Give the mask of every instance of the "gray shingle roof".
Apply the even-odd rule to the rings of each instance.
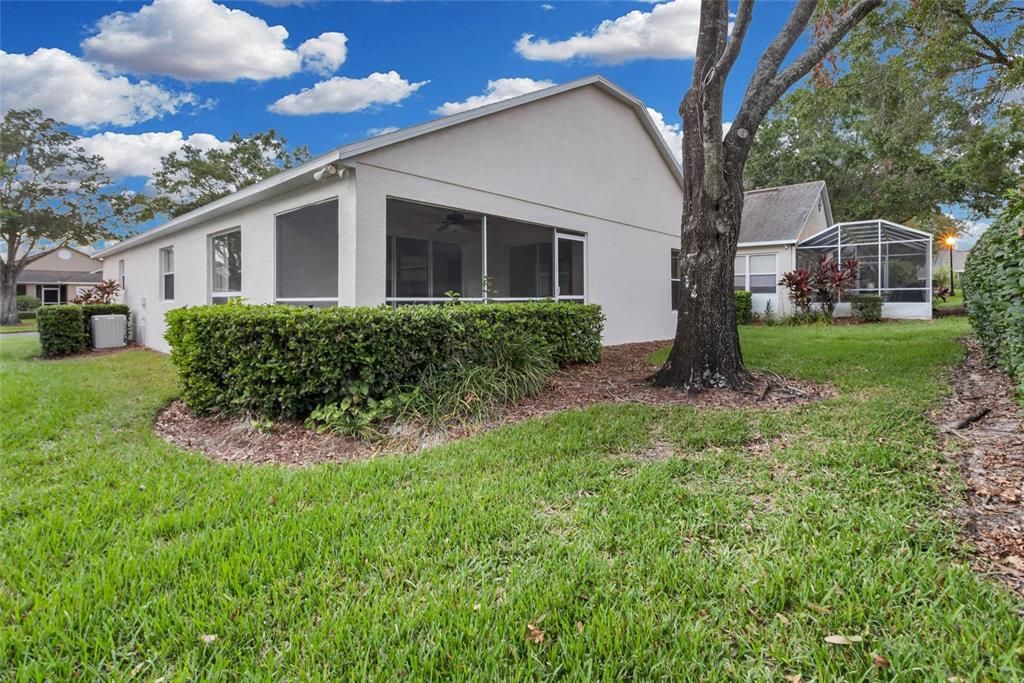
[[[102,279],[102,273],[97,272],[93,273],[86,272],[44,270],[33,270],[27,269],[22,272],[17,281],[18,284],[89,284],[100,283]]]
[[[744,194],[744,204],[739,242],[759,242],[796,241],[810,213],[815,207],[824,186],[824,181],[815,181],[806,183],[749,191]]]

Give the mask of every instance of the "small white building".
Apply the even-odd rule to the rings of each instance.
[[[345,146],[197,209],[103,251],[104,277],[119,279],[132,312],[137,342],[166,351],[164,315],[174,307],[224,302],[238,296],[252,303],[280,303],[304,306],[372,306],[445,302],[455,292],[465,301],[515,301],[546,298],[600,304],[607,318],[603,342],[610,344],[671,338],[676,326],[673,297],[682,200],[682,171],[641,101],[596,75]],[[785,188],[747,194],[752,206],[771,205],[776,213],[763,220],[748,219],[760,209],[746,211],[736,283],[754,291],[759,303],[771,299],[779,312],[786,306],[775,282],[795,261],[795,240],[832,224],[823,182],[790,192]],[[798,215],[785,212],[806,204],[808,210]],[[777,224],[786,224],[787,238],[779,237]]]

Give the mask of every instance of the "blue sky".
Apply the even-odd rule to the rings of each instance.
[[[699,10],[696,0],[662,2],[396,2],[155,0],[151,2],[4,2],[0,6],[0,41],[4,107],[39,107],[48,115],[71,123],[90,151],[105,157],[112,172],[131,187],[141,187],[161,155],[187,142],[214,147],[236,131],[245,134],[275,128],[293,144],[305,144],[316,154],[385,129],[418,123],[486,100],[599,72],[636,95],[663,117],[665,135],[678,146],[678,102],[689,83]],[[759,2],[744,50],[728,83],[725,119],[734,113],[754,63],[792,8],[792,2]]]

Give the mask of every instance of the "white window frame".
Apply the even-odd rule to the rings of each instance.
[[[122,295],[125,290],[126,279],[125,259],[118,259],[118,280],[121,287]]]
[[[161,301],[174,301],[174,296],[167,297],[166,292],[166,288],[167,276],[170,275],[172,283],[172,289],[174,289],[176,284],[173,265],[174,255],[174,246],[170,245],[159,250],[159,261],[160,279],[159,288]],[[172,267],[170,271],[166,271],[166,255],[169,253],[172,261]]]
[[[751,276],[755,275],[759,276],[772,275],[773,279],[774,292],[758,292],[758,294],[770,295],[778,293],[778,281],[779,277],[778,256],[778,252],[757,252],[759,253],[739,254],[735,257],[744,259],[744,286],[743,291],[752,292],[751,287]],[[775,264],[775,273],[762,272],[752,273],[750,265],[751,257],[761,257],[764,256],[769,256],[773,257]],[[736,288],[734,283],[734,292]]]
[[[554,236],[554,247],[552,272],[555,301],[573,301],[583,303],[587,302],[588,280],[589,269],[587,263],[588,259],[587,250],[587,240],[585,235],[562,232],[556,229]],[[564,295],[560,293],[559,249],[558,245],[560,240],[576,241],[582,243],[583,257],[583,295]]]
[[[215,303],[215,300],[224,299],[224,303],[233,298],[237,298],[242,296],[241,289],[237,291],[214,291],[213,287],[214,279],[214,253],[212,244],[214,239],[232,234],[238,231],[240,238],[240,257],[242,256],[241,251],[242,247],[241,236],[241,225],[218,232],[207,235],[207,249],[208,293],[208,303]],[[244,279],[244,260],[242,270],[240,277]]]
[[[40,285],[40,300],[42,305],[60,305],[61,303],[62,285]],[[47,290],[56,290],[57,294],[57,302],[46,302],[46,294]]]

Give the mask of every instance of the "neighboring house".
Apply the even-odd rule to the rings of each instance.
[[[670,338],[674,334],[673,285],[682,201],[682,171],[641,101],[596,75],[344,146],[183,215],[101,252],[105,277],[119,280],[132,311],[137,342],[166,351],[164,314],[174,307],[224,302],[239,296],[250,302],[316,306],[442,303],[455,291],[466,301],[515,301],[547,298],[600,304],[606,317],[604,341],[609,344]],[[831,223],[824,186],[820,183],[774,210],[780,214],[797,204],[802,213],[759,222],[792,226],[793,239],[759,228],[746,239],[744,281],[783,304],[776,285],[764,292],[794,260],[785,256],[788,244]],[[768,273],[761,254],[776,254],[774,272]]]
[[[102,280],[102,264],[94,259],[91,255],[80,249],[72,246],[48,249],[33,256],[17,279],[16,290],[17,295],[30,295],[39,298],[44,305],[67,303],[81,292],[95,287]]]
[[[967,257],[970,253],[970,249],[954,249],[952,259],[953,271],[957,276],[957,280],[959,283],[959,276],[963,274]],[[933,259],[933,269],[946,268],[950,268],[950,256],[948,248],[940,245],[934,254]]]

